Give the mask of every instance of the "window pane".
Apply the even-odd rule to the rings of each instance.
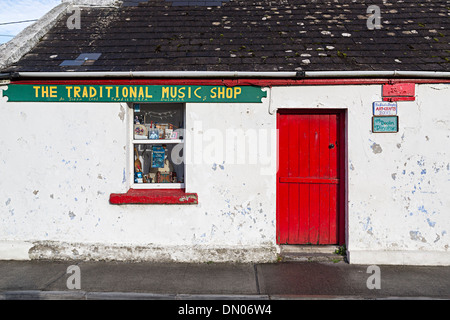
[[[183,105],[179,104],[134,104],[134,122],[135,128],[134,135],[134,139],[181,139],[181,129],[184,129]]]
[[[184,178],[183,144],[134,144],[134,153],[135,183],[184,183]]]
[[[142,141],[143,142],[134,144],[134,171],[135,183],[184,183],[183,143],[178,142],[183,139],[184,123],[183,104],[133,104],[134,111],[133,115],[134,123],[134,128],[133,139]],[[158,140],[165,140],[164,143],[158,143]]]

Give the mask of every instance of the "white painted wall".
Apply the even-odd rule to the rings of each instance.
[[[199,205],[109,205],[109,194],[126,192],[129,186],[127,161],[129,113],[122,104],[56,103],[6,103],[2,97],[0,103],[0,259],[48,258],[189,261],[267,261],[276,259],[276,140],[264,138],[267,133],[275,133],[276,115],[268,112],[277,108],[340,108],[348,110],[348,186],[347,247],[351,263],[449,264],[450,201],[447,196],[450,185],[450,118],[449,101],[450,85],[416,85],[416,102],[399,102],[400,132],[396,134],[371,134],[372,102],[381,100],[381,85],[318,87],[277,87],[272,89],[270,107],[268,98],[261,104],[186,104],[187,138],[186,189],[199,195]],[[245,157],[242,165],[237,158],[226,157],[239,146],[232,142],[227,150],[227,135],[240,131],[250,140],[256,133],[258,158]]]
[[[348,110],[348,172],[347,246],[350,263],[375,264],[450,264],[450,238],[448,233],[450,229],[450,199],[447,195],[450,188],[450,110],[449,106],[450,86],[443,84],[430,84],[428,85],[416,85],[416,101],[406,102],[398,102],[399,132],[395,134],[371,133],[372,101],[381,101],[381,85],[363,86],[305,87],[274,88],[273,100],[278,107],[295,108],[340,108]]]
[[[6,103],[4,98],[0,104],[0,136],[1,155],[0,160],[0,240],[9,241],[3,243],[4,253],[0,258],[17,257],[17,251],[10,249],[10,243],[25,242],[20,248],[30,252],[29,257],[144,259],[149,260],[203,261],[228,259],[243,261],[276,259],[275,234],[275,181],[273,176],[267,175],[261,179],[257,166],[230,165],[218,160],[216,165],[206,157],[187,165],[187,191],[199,193],[199,205],[109,205],[109,193],[125,193],[130,185],[127,162],[128,120],[130,114],[122,104],[56,103]],[[274,117],[260,111],[261,104],[249,104],[244,106],[196,105],[187,105],[187,122],[189,126],[196,119],[203,119],[203,128],[227,129],[233,119],[234,125],[257,129],[262,124],[274,125]],[[218,111],[225,107],[229,117],[226,122]],[[241,114],[241,109],[250,111]]]

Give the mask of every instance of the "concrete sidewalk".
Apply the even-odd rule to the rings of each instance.
[[[380,266],[380,289],[368,289],[367,282],[372,273],[367,272],[368,266],[358,265],[350,265],[344,262],[283,262],[271,264],[241,264],[223,263],[199,264],[177,263],[150,263],[55,261],[0,261],[0,299],[115,299],[212,300],[233,299],[237,300],[300,299],[450,299],[450,267]],[[68,289],[67,282],[72,273],[67,273],[67,268],[72,265],[78,266],[80,271],[80,289]]]

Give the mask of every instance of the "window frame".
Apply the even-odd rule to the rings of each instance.
[[[186,157],[186,152],[185,148],[186,144],[186,134],[184,134],[182,139],[166,140],[168,139],[154,140],[146,139],[144,140],[134,139],[134,104],[153,104],[151,103],[127,102],[128,112],[128,147],[128,167],[129,173],[130,189],[141,190],[157,190],[172,189],[176,190],[185,189],[186,183],[186,165],[185,161]],[[134,165],[135,159],[134,150],[135,146],[144,144],[146,145],[159,144],[157,145],[166,144],[183,144],[183,157],[184,175],[182,183],[134,183]],[[184,127],[186,127],[186,103],[165,103],[168,105],[172,105],[176,104],[182,106],[182,115]],[[185,130],[185,128],[181,128],[181,129]]]

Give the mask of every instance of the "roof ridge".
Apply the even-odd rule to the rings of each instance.
[[[67,12],[67,8],[70,7],[70,3],[63,2],[48,12],[37,21],[23,30],[11,40],[4,44],[0,45],[0,70],[18,61],[26,54],[33,49],[44,35],[54,26],[61,16],[63,14]]]
[[[117,4],[119,2],[123,2],[120,0],[61,0],[62,3],[67,3],[72,5],[81,6],[113,6]]]

